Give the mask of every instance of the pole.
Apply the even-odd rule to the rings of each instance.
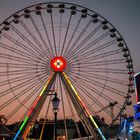
[[[55,136],[54,140],[57,140],[57,112],[54,112],[55,122],[54,130],[55,132]]]

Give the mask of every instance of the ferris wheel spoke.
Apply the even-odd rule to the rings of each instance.
[[[26,70],[25,69],[28,71],[28,69],[38,69],[39,67],[40,71],[42,69],[46,69],[47,70],[46,64],[50,62],[46,62],[42,63],[44,62],[38,64],[36,60],[36,62],[32,61],[32,64],[31,61],[27,61],[29,60],[22,62],[23,61],[19,61],[17,60],[21,58],[17,57],[19,58],[13,58],[13,59],[8,57],[8,56],[5,55],[7,54],[0,54],[0,56],[4,56],[4,58],[10,58],[8,59],[12,61],[13,62],[0,63],[0,67],[7,68],[5,67],[10,67],[10,69],[15,69],[16,68],[21,70],[22,69]],[[24,61],[24,58],[23,59]]]
[[[80,97],[83,97],[82,99],[85,101],[85,99],[83,96],[85,95],[89,98],[87,99],[93,100],[93,101],[97,106],[101,108],[105,107],[102,103],[97,100],[90,92],[89,90],[91,89],[88,90],[84,87],[83,86],[85,83],[84,84],[80,82],[78,83],[79,82],[75,82],[75,86],[76,84],[78,89],[76,90],[80,89],[79,90],[83,91],[84,94],[82,96],[79,91]],[[109,115],[110,115],[109,110],[104,111]],[[86,102],[88,106],[89,106],[88,102]],[[103,93],[100,93],[100,97],[101,95]],[[96,111],[92,112],[95,113],[95,112]],[[73,79],[72,81],[74,82]],[[87,84],[87,83],[86,82],[86,84]],[[86,87],[87,87],[87,86],[86,85]],[[89,88],[89,87],[88,86],[88,88]],[[91,106],[92,106],[92,105],[91,104]]]
[[[105,106],[98,101],[99,98],[102,98],[108,102],[108,105],[111,101],[113,103],[117,101],[114,101],[114,99],[106,95],[102,95],[104,94],[102,93],[95,88],[94,88],[90,86],[85,86],[85,88],[82,86],[83,85],[87,85],[87,83],[83,81],[84,82],[80,81],[82,82],[77,82],[75,83],[79,85],[76,87],[83,88],[84,88],[83,91],[84,92],[86,93],[84,94],[89,94],[86,96],[90,98],[88,99],[93,99],[94,100],[93,104],[92,104],[88,107],[92,109],[92,107],[94,104],[95,102],[99,107],[100,105],[101,110],[107,107]],[[117,103],[116,107],[120,109],[120,107],[121,109],[123,105],[121,105],[121,104],[117,102]],[[93,92],[97,94],[98,95],[100,96],[96,99],[94,97],[92,93],[93,93]],[[111,115],[111,111],[110,110],[106,110],[106,112],[110,117]],[[87,100],[87,106],[88,104],[89,100],[88,102]],[[91,93],[88,91],[91,90]],[[85,99],[84,96],[83,99]],[[96,112],[94,111],[93,111],[94,113]],[[81,97],[83,96],[82,94]],[[87,87],[87,90],[86,88]]]
[[[91,80],[92,79],[92,81],[91,83],[95,85],[96,85],[96,86],[111,92],[114,94],[118,95],[122,97],[125,97],[126,93],[122,91],[118,90],[117,89],[107,85],[104,83],[104,84],[100,82],[93,80],[90,76],[86,77],[87,76],[82,75],[80,79],[81,81],[82,79],[84,83],[85,80],[88,84],[89,80],[90,82]],[[89,86],[90,88],[90,85]]]
[[[17,63],[11,62],[0,63],[0,67],[3,67],[4,68],[8,66],[9,67],[13,69],[14,68],[27,68],[25,69],[31,68],[35,68],[39,67],[41,69],[46,68],[45,63],[38,63],[40,64],[33,62],[35,61],[29,62],[25,62],[27,61],[20,63],[15,62]],[[50,62],[45,62],[48,63]],[[5,55],[5,54],[4,53],[4,55]]]
[[[121,60],[117,61],[106,61],[102,62],[104,61],[99,61],[99,63],[97,62],[98,63],[88,64],[86,63],[90,61],[85,62],[85,64],[84,64],[80,62],[79,64],[79,68],[83,67],[84,65],[87,69],[90,68],[95,68],[96,70],[96,67],[99,68],[98,66],[102,67],[100,68],[106,67],[104,68],[110,67],[115,65],[120,66],[120,64],[126,63],[124,62],[118,62]],[[75,64],[73,68],[77,66],[77,64]],[[101,63],[100,64],[100,62],[101,62]]]
[[[93,49],[89,50],[91,47],[95,45],[96,44],[90,44],[92,45],[88,46],[87,51],[85,50],[84,54],[82,54],[83,56],[88,53],[91,54],[91,51],[93,55],[93,53],[97,53],[99,51],[103,51],[101,50],[107,49],[113,45],[116,45],[117,41],[115,38],[114,40],[107,42],[96,47],[93,47]],[[89,48],[89,49],[88,50],[88,48]]]
[[[90,75],[90,77],[98,80],[98,79],[103,82],[106,81],[106,82],[110,82],[111,85],[113,83],[119,85],[124,85],[122,86],[127,87],[127,84],[123,81],[118,82],[110,80],[108,80],[108,77],[103,79],[104,78],[93,76],[92,77],[90,73],[89,75],[87,74],[85,75],[79,76],[78,78],[81,79],[82,76],[84,76],[85,77]],[[75,73],[75,74],[72,75],[76,77],[76,75],[78,74]],[[89,81],[88,80],[88,82],[89,82]]]
[[[23,70],[24,69],[20,70],[16,71],[17,70],[9,70],[0,72],[0,76],[5,76],[9,75],[10,72],[10,76],[14,76],[15,74],[15,76],[20,75],[33,74],[37,74],[36,75],[40,72],[41,68],[40,70],[33,68],[35,69],[32,68],[28,69],[30,68]],[[49,75],[49,68],[48,71],[45,67],[43,70],[42,68],[42,72],[48,73]],[[34,73],[34,72],[35,72],[36,73]],[[8,74],[7,75],[7,73],[8,73]]]
[[[74,56],[80,53],[81,54],[86,51],[92,46],[93,46],[98,43],[99,43],[99,41],[103,40],[105,38],[110,34],[109,31],[104,34],[103,34],[92,42],[86,45],[85,43],[102,27],[101,23],[100,25],[95,28],[93,32],[90,33],[92,34],[88,34],[90,35],[86,37],[75,49],[76,50],[72,50],[74,51],[69,55],[68,60],[73,54]]]
[[[0,110],[4,109],[6,107],[18,99],[20,102],[20,104],[26,108],[28,108],[24,105],[23,101],[21,102],[19,98],[21,98],[21,97],[26,95],[29,90],[30,92],[30,90],[35,88],[35,87],[39,85],[37,84],[43,85],[41,84],[43,83],[39,84],[41,83],[39,81],[35,81],[34,83],[27,84],[29,85],[26,87],[21,91],[17,94],[15,95],[17,96],[14,96],[1,105],[0,106]]]
[[[35,41],[38,45],[39,47],[40,45],[40,48],[45,48],[42,50],[46,52],[44,53],[48,54],[46,55],[50,57],[48,58],[52,58],[50,51],[48,48],[48,44],[47,46],[46,42],[43,37],[41,33],[34,20],[32,16],[30,16],[31,21],[36,30],[36,31],[44,46],[45,47],[43,47],[35,37],[36,36],[33,36]]]
[[[69,76],[72,80],[75,86],[76,84],[78,88],[77,91],[78,89],[83,91],[85,93],[82,95],[81,95],[79,91],[80,97],[81,97],[85,98],[83,96],[86,95],[88,98],[94,100],[92,101],[96,101],[96,98],[90,93],[91,91],[94,92],[92,91],[94,88],[91,90],[91,88],[89,88],[90,86],[87,85],[87,82],[85,87],[81,86],[85,84],[85,81],[84,83],[82,82],[75,82],[74,78],[71,76]],[[101,96],[102,93],[100,92],[100,94],[97,94]],[[87,86],[88,87],[88,91],[87,88]],[[87,105],[89,105],[88,103]],[[108,99],[107,100],[108,102]]]
[[[112,93],[122,97],[125,97],[126,93],[122,91],[118,90],[117,89],[102,83],[97,81],[96,79],[96,81],[94,80],[91,82],[96,85],[96,86],[104,89],[110,92],[112,92]],[[88,77],[89,78],[87,78],[83,76],[82,78],[84,78],[82,79],[88,82],[88,81],[92,79]]]
[[[27,70],[27,72],[31,70],[34,71],[42,71],[47,70],[45,66],[43,67],[42,65],[42,67],[37,65],[31,66],[33,67],[29,66],[24,66],[24,68],[22,64],[22,66],[20,65],[21,66],[17,65],[18,66],[13,65],[13,68],[11,65],[7,64],[7,66],[11,66],[11,69],[13,69],[17,68],[19,71],[20,72],[26,72]],[[8,70],[8,72],[13,73],[17,72],[15,71],[17,70],[10,70],[12,71]]]
[[[96,47],[93,47],[95,45],[91,46],[86,47],[86,45],[80,52],[79,50],[80,54],[80,57],[78,54],[79,59],[82,60],[80,59],[85,59],[85,61],[87,57],[87,60],[89,56],[92,55],[93,57],[93,54],[99,52],[97,51],[102,51],[103,49],[107,49],[107,48],[112,46],[112,45],[116,44],[116,39],[111,41]],[[75,59],[74,60],[75,57],[67,59],[70,61],[74,61]],[[89,48],[91,48],[92,46],[92,49]],[[75,55],[76,57],[76,54]]]
[[[92,22],[92,17],[87,24],[85,26],[78,36],[75,40],[74,42],[70,47],[71,49],[67,52],[66,57],[66,59],[73,50],[74,48],[75,50],[76,45],[84,34],[88,28],[91,24]]]
[[[70,69],[74,70],[78,68],[80,68],[80,71],[87,72],[85,71],[90,72],[95,73],[93,72],[98,73],[106,74],[105,73],[115,74],[119,74],[124,75],[125,74],[126,75],[127,74],[128,76],[128,70],[124,69],[113,69],[109,68],[97,67],[98,68],[94,67],[94,69],[92,68],[85,68],[81,67],[83,68],[79,67],[75,66],[76,67],[70,66]]]
[[[0,52],[0,57],[4,59],[6,59],[17,62],[21,62],[25,63],[30,64],[32,59],[29,59],[25,57],[25,58],[22,56],[10,56],[9,54],[1,53]],[[36,61],[40,61],[39,60],[38,58],[35,62],[35,59],[33,59],[33,62],[38,63]],[[45,62],[43,63],[46,64],[45,59],[43,62],[39,62],[41,63]]]
[[[54,57],[54,54],[52,46],[48,33],[44,20],[43,16],[42,15],[41,13],[40,18],[41,16],[41,20],[45,33],[46,36],[49,44],[48,51],[49,52],[53,55],[51,56]],[[50,50],[49,48],[50,46]],[[48,45],[47,44],[47,46],[48,46]]]
[[[61,41],[62,29],[62,13],[60,13],[59,26],[59,38],[58,45],[59,43],[58,48],[58,56],[60,56],[61,51],[60,53],[61,45]]]
[[[88,86],[86,86],[88,90],[89,89],[97,95],[99,97],[95,100],[102,98],[104,101],[111,102],[117,102],[115,101],[114,100],[114,96],[110,97],[107,95],[103,93],[103,92],[105,88],[102,88],[102,91],[100,91],[99,92],[98,87],[92,87],[90,84],[88,88]],[[122,107],[124,105],[118,102],[117,103],[116,108],[117,106],[120,110]],[[86,82],[84,83],[83,81],[84,84],[82,85],[86,84]],[[124,96],[121,97],[126,98]],[[94,103],[91,105],[92,106]],[[81,84],[82,84],[82,83],[81,82]],[[112,93],[113,93],[113,92],[112,91]]]
[[[40,54],[40,55],[45,53],[44,49],[38,44],[37,44],[35,41],[36,45],[33,43],[34,42],[30,40],[22,33],[16,28],[12,25],[11,24],[11,28],[22,40],[23,38],[23,42],[24,40],[30,47],[31,48],[38,54]],[[20,22],[23,27],[26,31],[31,37],[33,40],[37,40],[34,36],[30,31],[23,21],[21,19]]]
[[[81,52],[80,50],[80,55],[81,53],[80,57],[79,55],[77,56],[81,59],[85,59],[83,58],[88,59],[89,59],[89,57],[90,55],[90,58],[95,56],[94,55],[94,54],[99,52],[100,50],[100,53],[103,49],[103,52],[105,48],[105,51],[108,47],[112,47],[111,46],[116,44],[116,40],[114,40],[109,42],[108,42],[102,45],[95,47],[96,48],[93,47],[95,45],[91,46],[90,46],[89,45],[87,49],[85,46],[84,51]],[[93,49],[90,49],[90,47],[92,47],[94,48]],[[75,56],[77,55],[76,53]]]
[[[113,60],[110,59],[108,60],[94,61],[91,59],[82,59],[84,60],[80,59],[80,61],[78,63],[79,67],[87,66],[86,67],[88,68],[89,67],[102,66],[107,65],[105,66],[109,65],[107,66],[111,65],[115,65],[117,64],[121,65],[122,63],[126,63],[126,59],[113,59],[115,60],[111,59]],[[72,66],[77,66],[77,62],[70,62],[69,64],[74,65]]]
[[[26,24],[26,22],[25,24],[23,20],[20,21],[21,24],[30,36],[32,38],[36,45],[34,45],[34,46],[36,49],[36,50],[40,50],[40,52],[45,53],[47,54],[48,52],[47,53],[45,48],[44,50],[44,48],[40,43],[33,33],[29,31],[31,30],[29,28]],[[37,27],[36,26],[35,22],[30,14],[30,19],[32,24],[34,27],[34,28],[38,35],[40,35],[39,38],[41,36],[40,32],[39,32]],[[32,45],[33,46],[33,42]],[[25,39],[24,38],[24,40],[25,40]],[[39,48],[40,49],[38,49],[38,48]]]
[[[46,71],[42,72],[44,71],[39,72],[38,70],[38,73],[34,72],[33,73],[29,73],[25,72],[25,74],[21,73],[23,74],[17,76],[17,73],[16,75],[15,73],[16,77],[13,78],[9,77],[12,75],[9,75],[8,80],[1,80],[0,82],[0,86],[3,86],[9,83],[10,81],[11,84],[14,83],[24,80],[28,79],[29,78],[35,78],[35,79],[39,77],[39,76],[46,75],[47,75]],[[6,77],[8,76],[7,74]],[[49,76],[49,73],[48,74]]]
[[[26,102],[28,102],[32,98],[33,95],[40,90],[41,87],[42,87],[42,84],[39,85],[38,84],[34,85],[34,87],[31,87],[31,88],[34,88],[35,87],[35,89],[25,98],[20,105],[17,106],[16,108],[13,109],[11,112],[8,114],[8,116],[6,116],[7,120],[8,120],[16,113],[21,109],[21,107],[23,107],[24,106],[25,107]],[[28,108],[27,109],[28,110]],[[36,86],[36,87],[35,86]],[[24,113],[23,114],[24,114]],[[20,119],[21,120],[21,119]]]
[[[26,49],[26,52],[29,52],[31,56],[34,55],[32,56],[37,56],[40,54],[38,52],[34,51],[35,50],[28,47],[24,44],[15,39],[11,36],[7,34],[2,32],[1,35],[2,37],[6,37],[5,38],[18,46],[21,46],[19,47],[23,49],[24,52]],[[10,48],[13,49],[13,48],[14,47]],[[21,51],[20,49],[19,51]]]
[[[35,55],[32,55],[27,52],[24,51],[20,49],[14,48],[13,48],[9,45],[2,43],[0,43],[0,47],[7,51],[13,52],[23,56],[26,58],[29,58],[31,60],[35,59]],[[9,55],[10,55],[10,54],[9,53]]]
[[[92,93],[91,92],[91,97],[93,92],[99,97],[97,98],[101,98],[108,102],[112,102],[110,101],[115,102],[117,101],[113,101],[115,100],[111,97],[110,97],[106,94],[104,94],[103,90],[106,88],[102,87],[102,91],[100,91],[98,87],[95,87],[95,85],[94,87],[91,85],[86,84],[90,81],[85,81],[85,79],[83,79],[80,81],[77,82],[82,85],[87,85],[85,87],[88,89],[90,89]],[[118,102],[116,106],[118,106],[119,109],[122,108],[123,105],[122,104]],[[124,96],[121,97],[126,98]],[[94,82],[93,84],[94,86]],[[118,94],[117,95],[118,97]]]
[[[80,47],[81,49],[84,44],[85,46],[86,41],[87,43],[89,39],[95,34],[99,31],[102,26],[101,24],[99,25],[87,36],[72,50],[71,51],[67,57],[68,60],[71,56],[76,54],[78,50],[79,53],[80,51]],[[106,36],[107,32],[106,34],[105,32],[105,38]],[[103,38],[102,36],[98,38]],[[97,42],[96,39],[95,41]],[[101,40],[102,39],[100,39],[100,40]]]
[[[81,77],[83,75],[89,77],[90,75],[91,78],[98,79],[104,81],[110,82],[111,83],[115,83],[120,85],[127,86],[127,81],[123,80],[117,79],[117,77],[112,77],[114,76],[110,77],[108,76],[110,75],[106,76],[102,75],[94,74],[91,72],[86,71],[86,74],[84,70],[84,72],[82,71],[80,71],[81,73]],[[75,72],[70,72],[73,73],[75,76],[79,74]]]
[[[90,54],[94,55],[93,54],[98,52],[99,51],[106,49],[109,47],[110,47],[118,42],[117,41],[116,39],[115,39],[111,41],[105,43],[101,45],[99,44],[99,40],[100,41],[106,38],[110,33],[108,32],[102,35],[98,38],[96,39],[91,43],[80,48],[82,49],[80,50],[79,51],[82,57],[86,56],[87,54],[91,55]],[[77,55],[78,51],[77,53],[74,54]]]
[[[79,60],[79,63],[82,62],[83,59],[86,63],[83,63],[83,64],[86,64],[87,62],[90,62],[93,61],[93,64],[95,62],[96,63],[97,62],[98,63],[98,59],[100,59],[99,61],[102,62],[102,61],[100,61],[101,59],[104,59],[104,61],[107,63],[108,61],[111,61],[111,60],[108,60],[108,59],[112,59],[112,58],[109,58],[107,59],[107,57],[109,57],[113,55],[115,56],[117,54],[121,53],[121,51],[120,50],[114,50],[114,51],[106,52],[106,53],[104,53],[94,56],[91,57],[91,56],[87,58],[85,57],[85,59],[84,58]],[[125,60],[126,63],[126,59],[120,59],[124,61]],[[114,61],[115,61],[116,59]],[[113,60],[112,61],[113,61]]]
[[[69,40],[64,53],[64,59],[66,57],[68,49],[69,50],[70,50],[70,46],[73,39],[80,24],[82,17],[80,17],[77,23],[77,25],[76,25],[74,30],[70,38],[70,40]]]
[[[65,45],[67,38],[68,33],[71,20],[72,16],[72,15],[71,13],[69,19],[66,30],[64,37],[64,39],[61,52],[60,56],[63,56],[63,53]]]
[[[37,50],[44,54],[48,54],[50,55],[46,56],[46,57],[50,58],[51,57],[50,54],[48,52],[48,50],[46,50],[46,45],[45,43],[45,48],[44,48],[35,36],[32,32],[31,33],[29,28],[23,20],[20,20],[20,22],[23,27],[30,36],[34,41],[36,45],[32,45],[34,44],[26,38],[27,39],[23,39],[27,41],[28,41],[28,45],[30,42],[30,46],[31,45]],[[30,18],[32,25],[33,25],[35,30],[41,39],[42,42],[42,39],[44,44],[44,39],[43,39],[41,34],[39,30],[36,26],[35,22],[31,15],[30,14]],[[23,36],[25,37],[24,34]],[[21,33],[20,34],[21,36]]]
[[[4,80],[0,82],[0,86],[3,86],[8,84],[10,80],[11,85],[12,84],[18,82],[22,80],[25,80],[29,78],[35,78],[36,75],[36,74],[34,74],[35,76],[34,76],[30,74],[27,74],[19,76],[12,78],[8,78],[8,80]]]
[[[18,74],[19,75],[29,73],[33,74],[31,73],[35,72],[37,73],[37,69],[35,68],[29,68],[27,69],[19,69],[17,73],[17,70],[9,70],[2,72],[0,72],[0,75],[7,76],[8,74],[6,73],[10,73],[10,75],[17,75]],[[45,71],[46,71],[45,67],[44,70]],[[33,72],[31,72],[31,71],[32,71]]]
[[[110,96],[105,95],[107,96],[104,96],[103,93],[94,87],[90,85],[89,86],[86,82],[88,81],[85,81],[84,84],[86,84],[86,88],[88,89],[89,88],[93,93],[93,91],[99,96],[100,96],[106,100],[107,101],[114,100],[109,97]],[[82,81],[86,80],[84,79],[82,79]],[[83,82],[79,82],[82,83],[83,83]],[[80,77],[80,79],[81,79],[81,78]],[[92,88],[92,89],[91,90],[91,88]],[[102,96],[103,96],[103,97],[102,97]]]
[[[54,23],[53,19],[52,12],[50,14],[51,21],[51,25],[53,38],[54,47],[54,51],[56,53],[54,53],[56,57],[57,55],[57,50],[56,43],[55,34]]]
[[[101,126],[102,124],[102,127],[106,128],[105,122],[102,121],[100,117],[99,115],[98,117],[98,115],[92,107],[94,103],[90,105],[88,104],[88,100],[87,100],[83,97],[82,96],[82,95],[80,96],[84,99],[82,100],[87,104],[89,109],[92,113],[96,119],[100,124]],[[110,111],[107,110],[105,111],[108,116],[111,117],[111,115]],[[100,102],[97,103],[100,104]],[[102,106],[101,104],[100,106]],[[98,104],[98,106],[99,106],[99,105]]]
[[[28,79],[27,79],[21,82],[21,80],[19,84],[18,82],[18,84],[13,86],[12,89],[10,86],[10,88],[5,90],[0,93],[0,97],[2,97],[7,94],[11,93],[11,90],[13,92],[19,89],[20,88],[21,88],[29,84],[35,80],[32,78]],[[48,76],[49,78],[49,73]],[[9,83],[10,83],[10,82],[9,81]]]
[[[101,59],[101,58],[110,57],[110,56],[114,56],[116,55],[122,53],[122,50],[121,49],[111,50],[103,53],[100,53],[95,55],[88,55],[87,53],[85,56],[83,56],[82,55],[80,56],[80,55],[76,56],[75,57],[79,57],[79,61],[80,59],[84,59],[85,58],[85,61],[86,59],[92,59],[93,60]],[[73,57],[74,57],[74,56]]]
[[[95,60],[102,58],[109,57],[113,55],[115,58],[115,55],[122,53],[120,49],[116,49],[116,50],[109,51],[104,53],[100,53],[99,55],[94,55],[92,56],[94,61]]]
[[[106,51],[103,49],[107,49],[108,47],[112,47],[111,46],[116,44],[116,41],[112,41],[107,43],[94,48],[95,49],[90,50],[87,52],[85,51],[82,55],[81,53],[80,59],[86,58],[85,59],[87,58],[88,60],[88,58],[90,54],[93,56],[95,55],[93,54],[100,52],[98,51],[102,52],[100,51]],[[88,52],[89,54],[88,56]],[[113,50],[112,49],[112,51],[113,51]]]
[[[30,47],[31,48],[38,54],[41,54],[43,52],[39,49],[38,48],[40,47],[38,47],[34,44],[23,34],[19,31],[18,30],[18,29],[11,25],[11,29],[23,40],[27,43]],[[27,28],[25,24],[21,21],[20,22],[21,24],[25,29],[25,30],[29,30],[27,29],[26,28]],[[26,27],[24,27],[24,26],[25,26]],[[27,32],[28,32],[29,31],[27,31]]]

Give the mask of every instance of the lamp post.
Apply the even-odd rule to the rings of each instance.
[[[54,130],[54,140],[57,140],[57,115],[59,108],[59,102],[60,102],[59,98],[58,98],[56,93],[54,93],[54,98],[52,100],[53,109],[54,115],[54,123],[55,121]]]

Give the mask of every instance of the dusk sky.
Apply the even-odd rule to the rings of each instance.
[[[127,44],[131,54],[133,61],[134,69],[135,73],[139,72],[140,70],[140,62],[139,64],[140,58],[140,0],[60,0],[56,0],[59,2],[68,2],[77,4],[88,8],[96,12],[102,16],[110,22],[118,30],[123,37]],[[1,0],[0,3],[0,23],[2,22],[11,15],[20,10],[31,5],[38,4],[36,3],[50,2],[46,0]],[[51,0],[49,1],[51,2],[55,2],[57,1]],[[135,98],[135,96],[132,97]]]
[[[136,73],[140,71],[139,57],[140,49],[140,2],[139,0],[60,0],[64,2],[69,2],[78,4],[86,7],[98,13],[108,20],[109,21],[116,27],[123,37],[127,44],[132,56],[132,58],[134,62],[134,69]],[[46,0],[1,0],[0,3],[0,23],[12,14],[21,9],[34,4],[44,2],[50,2]],[[51,0],[49,1],[54,1],[52,0]],[[59,0],[58,0],[56,1],[61,1]]]

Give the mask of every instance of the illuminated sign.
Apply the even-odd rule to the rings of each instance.
[[[140,102],[140,72],[134,75],[134,82],[136,95],[136,101],[138,105]]]

